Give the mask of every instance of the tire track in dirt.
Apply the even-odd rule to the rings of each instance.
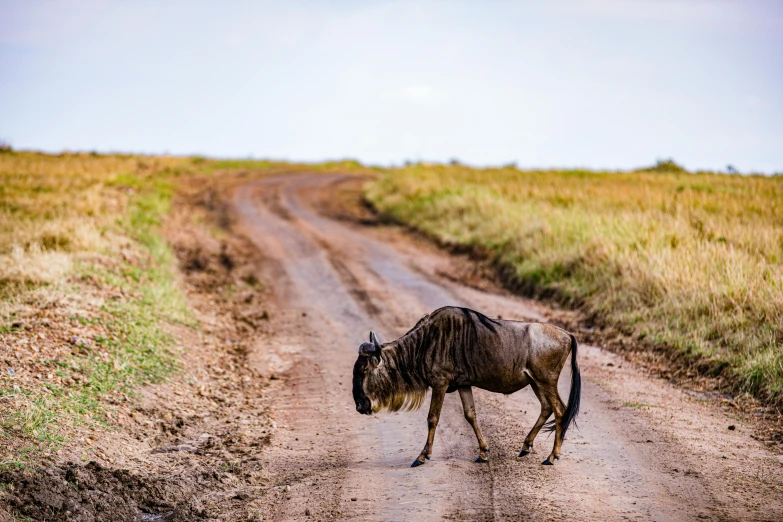
[[[321,216],[312,209],[312,198],[342,181],[344,176],[307,174],[261,180],[241,187],[234,200],[245,232],[268,257],[279,311],[275,317],[276,335],[257,346],[256,365],[286,372],[273,393],[281,427],[265,457],[270,485],[265,498],[270,519],[326,518],[380,520],[600,519],[605,520],[776,519],[783,514],[783,473],[781,464],[742,429],[727,433],[723,416],[663,382],[648,378],[616,356],[594,347],[579,346],[584,383],[580,428],[565,441],[563,459],[553,468],[539,465],[552,442],[540,434],[534,455],[519,460],[515,455],[538,414],[538,402],[528,390],[507,397],[476,391],[478,416],[491,447],[489,466],[471,463],[477,448],[472,431],[464,420],[458,397],[448,396],[438,429],[432,463],[412,471],[409,467],[426,436],[426,408],[411,414],[382,414],[376,420],[355,414],[350,392],[351,371],[357,348],[372,327],[386,340],[402,334],[424,313],[445,304],[461,304],[507,318],[541,320],[540,309],[525,300],[471,289],[436,275],[449,260],[441,255],[364,231]],[[561,380],[561,395],[568,396],[568,371]]]

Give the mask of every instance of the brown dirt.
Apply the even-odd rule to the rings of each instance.
[[[6,474],[0,479],[11,486],[3,500],[12,510],[37,520],[495,520],[620,520],[771,520],[783,518],[783,461],[753,437],[755,425],[691,391],[685,391],[624,357],[585,343],[579,347],[584,390],[579,425],[563,444],[563,458],[553,467],[540,466],[552,440],[540,435],[532,456],[516,458],[524,436],[538,414],[538,402],[528,389],[507,397],[476,391],[477,415],[491,446],[490,464],[473,464],[477,445],[455,396],[448,395],[436,436],[433,460],[415,470],[408,467],[423,445],[426,434],[426,411],[365,417],[355,413],[351,395],[351,370],[358,346],[373,328],[384,341],[404,333],[422,314],[444,304],[464,304],[498,317],[547,321],[561,316],[539,303],[512,296],[495,285],[485,268],[461,257],[446,254],[399,229],[380,225],[371,213],[356,204],[355,182],[345,176],[305,174],[252,181],[238,187],[232,200],[204,183],[190,186],[177,208],[210,216],[203,227],[179,214],[168,231],[180,258],[185,286],[204,326],[199,332],[184,328],[176,332],[182,340],[186,371],[172,382],[146,390],[144,402],[124,417],[117,430],[96,438],[93,463],[61,457],[43,472]],[[568,371],[564,371],[561,394],[567,397]],[[222,226],[218,234],[206,232],[211,225]]]

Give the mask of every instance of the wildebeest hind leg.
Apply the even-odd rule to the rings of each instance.
[[[465,417],[473,429],[477,438],[479,446],[479,457],[473,462],[488,462],[488,445],[481,431],[477,420],[471,386],[459,388],[459,392],[463,407]]]
[[[525,439],[523,447],[518,456],[522,457],[528,455],[532,449],[535,438],[544,424],[551,415],[553,411],[546,397],[542,395],[537,385],[533,382],[531,386],[541,405],[541,411],[537,420]]]
[[[542,464],[547,465],[552,465],[556,459],[559,459],[563,439],[562,420],[565,410],[565,406],[557,391],[556,385],[552,390],[547,390],[546,396],[554,410],[555,420],[555,439],[552,452]]]
[[[446,393],[447,386],[436,388],[433,387],[430,407],[428,415],[428,432],[427,441],[424,448],[421,453],[411,465],[411,467],[415,467],[424,464],[430,457],[432,450],[435,432]]]

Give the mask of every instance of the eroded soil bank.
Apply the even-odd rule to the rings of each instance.
[[[42,463],[43,471],[3,471],[0,480],[5,486],[0,513],[17,520],[205,520],[219,518],[242,521],[255,513],[247,503],[249,487],[262,483],[261,449],[268,445],[275,428],[266,391],[275,382],[248,365],[248,355],[262,338],[271,335],[268,291],[257,278],[261,256],[245,237],[230,234],[232,211],[207,179],[192,179],[181,189],[163,233],[176,251],[181,280],[194,316],[188,325],[168,325],[177,342],[174,348],[182,369],[164,384],[143,388],[133,400],[111,404],[106,429],[96,428],[89,436],[70,441],[64,448]]]

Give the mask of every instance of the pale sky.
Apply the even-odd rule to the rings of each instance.
[[[398,164],[406,160],[447,161],[453,158],[478,166],[515,162],[522,167],[634,168],[670,157],[692,169],[723,169],[730,163],[742,171],[783,172],[783,1],[542,1],[538,2],[314,1],[245,2],[73,0],[69,1],[0,0],[0,138],[19,149],[115,151],[302,160],[353,158],[373,164]]]

